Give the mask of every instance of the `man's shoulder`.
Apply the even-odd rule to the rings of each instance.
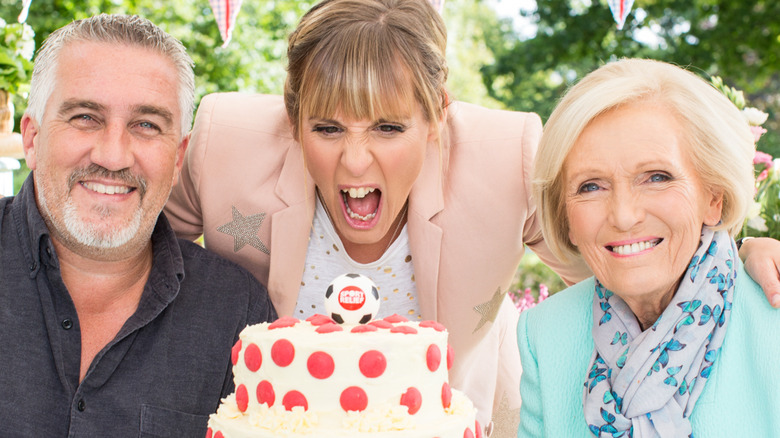
[[[217,313],[228,312],[247,312],[247,323],[253,323],[274,320],[276,315],[268,294],[266,287],[247,270],[234,262],[206,249],[195,243],[185,239],[177,239],[181,253],[184,271],[184,278],[181,284],[182,290],[187,294],[188,298],[197,301],[201,306],[205,303],[210,303],[214,306],[213,310]]]

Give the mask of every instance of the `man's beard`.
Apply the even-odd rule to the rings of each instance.
[[[122,226],[109,230],[102,230],[92,224],[83,221],[79,218],[77,209],[70,197],[65,202],[63,209],[63,219],[65,228],[68,234],[79,244],[89,247],[101,249],[112,249],[121,247],[127,243],[138,234],[140,227],[143,214],[142,208],[139,207],[129,222]],[[101,208],[101,216],[108,218],[112,213],[106,209]]]
[[[102,176],[125,182],[137,188],[141,200],[146,192],[146,182],[141,178],[133,176],[126,169],[121,171],[113,172],[92,163],[88,168],[76,170],[71,175],[68,182],[68,191],[61,210],[62,214],[61,220],[57,220],[47,202],[48,183],[41,182],[38,187],[39,193],[38,199],[48,225],[54,227],[58,235],[75,243],[88,247],[98,249],[114,249],[125,245],[138,235],[144,214],[143,207],[139,206],[131,219],[127,222],[111,229],[101,230],[100,226],[84,221],[79,217],[78,210],[70,194],[73,187],[80,180],[88,176]],[[101,218],[109,219],[113,213],[110,209],[102,206],[96,206],[91,208],[98,213]]]

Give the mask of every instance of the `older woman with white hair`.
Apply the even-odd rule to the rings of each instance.
[[[733,236],[740,229],[753,194],[753,139],[748,126],[732,103],[702,79],[678,67],[657,61],[632,59],[609,63],[590,74],[568,92],[547,122],[535,165],[535,197],[539,201],[545,239],[553,252],[563,260],[584,259],[595,276],[553,296],[537,307],[523,313],[517,329],[523,368],[520,388],[523,401],[518,436],[681,437],[742,436],[748,428],[753,436],[780,436],[780,343],[773,334],[780,325],[780,313],[770,306],[760,288],[744,271]]]

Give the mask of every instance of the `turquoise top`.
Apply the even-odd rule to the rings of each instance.
[[[780,311],[770,306],[762,290],[746,273],[740,262],[734,294],[731,318],[720,355],[691,416],[694,437],[780,437]],[[539,305],[521,313],[518,325],[518,342],[523,367],[520,388],[522,400],[521,417],[518,437],[593,437],[586,425],[582,407],[583,387],[594,347],[591,334],[594,278],[590,278],[552,296]]]

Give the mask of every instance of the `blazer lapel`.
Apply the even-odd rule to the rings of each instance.
[[[437,320],[438,284],[442,238],[442,229],[430,220],[444,209],[442,175],[446,161],[447,149],[444,145],[440,154],[439,145],[429,145],[424,164],[410,194],[408,224],[408,231],[418,297],[421,313],[424,319]]]
[[[305,264],[306,254],[314,211],[314,185],[311,177],[306,170],[300,145],[291,139],[291,145],[275,189],[276,195],[288,206],[272,214],[271,247],[271,258],[269,272],[268,291],[280,317],[292,315],[295,307]]]

